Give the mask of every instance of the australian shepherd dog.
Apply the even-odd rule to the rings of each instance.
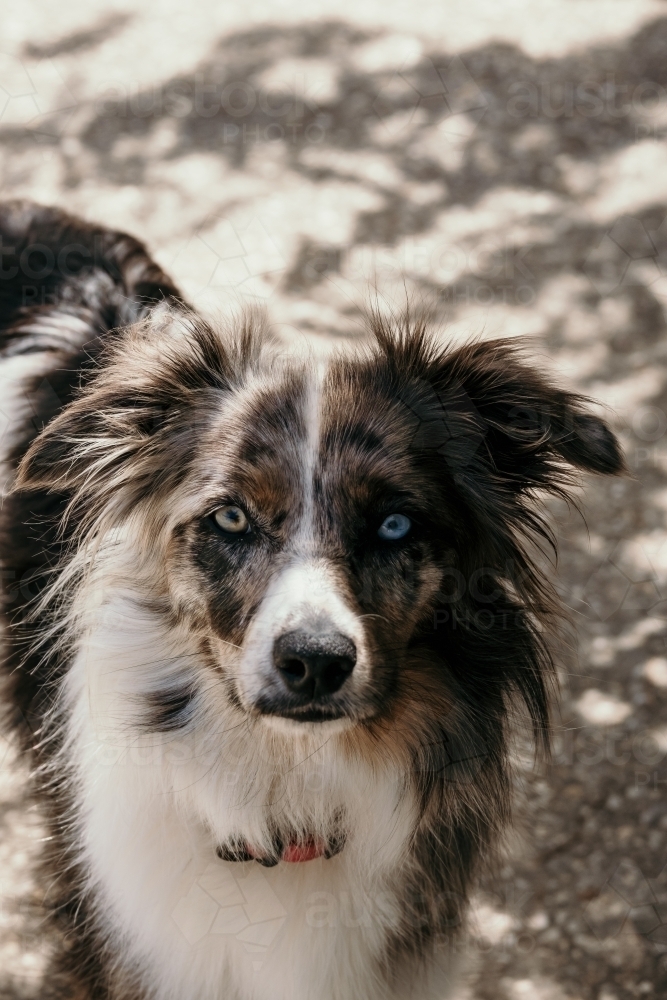
[[[623,468],[618,443],[584,398],[564,390],[524,358],[515,340],[444,345],[418,321],[371,316],[364,343],[326,356],[288,351],[268,335],[258,314],[214,327],[198,316],[137,240],[35,204],[13,202],[0,207],[0,345],[4,362],[25,371],[6,449],[12,479],[1,512],[5,639],[4,704],[33,768],[49,831],[42,882],[57,944],[41,996],[77,1000],[440,1000],[452,990],[456,950],[472,884],[509,823],[514,735],[527,719],[538,745],[546,747],[552,667],[546,635],[559,605],[534,543],[552,539],[542,504],[549,495],[569,496],[579,468],[613,475]]]

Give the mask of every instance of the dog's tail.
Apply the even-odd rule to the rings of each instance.
[[[4,356],[81,346],[82,323],[89,324],[91,340],[114,328],[136,321],[148,308],[165,299],[182,301],[179,291],[147,253],[143,245],[131,236],[87,223],[62,211],[26,201],[0,202],[0,351]],[[72,330],[67,329],[67,315],[72,317]]]
[[[37,378],[27,390],[33,412],[32,431],[33,435],[71,400],[79,384],[85,380],[102,346],[117,330],[137,321],[152,307],[163,301],[184,307],[183,299],[173,282],[150,257],[142,244],[131,236],[87,223],[62,211],[26,201],[0,202],[0,359],[22,355],[38,354],[47,355],[48,384]],[[19,445],[19,453],[29,443],[25,438]]]

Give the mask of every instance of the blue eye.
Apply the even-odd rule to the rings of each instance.
[[[390,514],[383,522],[378,531],[379,537],[386,540],[398,540],[406,536],[411,527],[411,521],[406,515],[400,514]]]

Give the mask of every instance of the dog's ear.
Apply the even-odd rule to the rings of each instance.
[[[48,424],[30,445],[18,468],[15,489],[57,491],[70,498],[72,508],[85,510],[85,522],[92,521],[104,510],[114,521],[144,497],[173,486],[185,472],[196,447],[198,431],[207,425],[208,414],[238,377],[241,356],[246,357],[254,350],[252,327],[245,323],[236,342],[224,345],[219,335],[193,314],[161,307],[141,323],[117,336],[75,400]]]
[[[442,476],[443,487],[454,486],[466,510],[489,531],[486,536],[548,534],[540,515],[539,494],[550,493],[569,498],[576,468],[606,474],[620,474],[625,468],[617,439],[585,397],[563,390],[526,359],[525,352],[515,340],[477,341],[454,350],[438,347],[422,325],[397,334],[384,325],[374,331],[393,373],[392,379],[414,429],[413,444],[436,476]]]
[[[464,437],[472,431],[479,438],[479,458],[486,462],[498,489],[510,493],[556,486],[567,466],[604,474],[618,474],[625,468],[617,439],[601,418],[592,412],[590,400],[559,387],[533,364],[528,364],[517,341],[498,340],[471,344],[431,361],[430,380],[455,430]],[[462,453],[457,471],[466,479],[465,457]],[[456,444],[452,441],[450,449],[455,465]]]
[[[562,389],[525,359],[525,353],[516,341],[502,340],[470,343],[456,350],[438,350],[422,329],[414,334],[383,343],[396,379],[403,384],[398,394],[410,412],[415,430],[414,443],[420,450],[436,453],[458,483],[472,491],[478,486],[491,487],[498,500],[541,489],[556,491],[571,467],[607,474],[619,474],[625,469],[618,441],[603,420],[592,411],[589,399]]]

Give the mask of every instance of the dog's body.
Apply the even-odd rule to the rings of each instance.
[[[525,536],[542,531],[536,493],[564,491],[569,465],[612,473],[622,468],[616,441],[578,398],[552,387],[502,341],[439,351],[421,329],[392,331],[376,320],[375,346],[320,364],[279,354],[249,319],[236,335],[215,332],[195,316],[137,242],[31,205],[9,205],[0,212],[4,257],[0,291],[0,342],[6,355],[38,354],[40,370],[24,386],[32,407],[12,442],[17,484],[2,508],[2,559],[10,585],[4,611],[8,625],[7,686],[20,736],[38,764],[38,784],[51,822],[50,901],[64,940],[48,982],[54,996],[116,1000],[425,1000],[445,997],[452,975],[451,945],[460,928],[472,879],[509,819],[508,719],[514,702],[526,704],[538,739],[546,736],[550,667],[540,628],[556,609],[550,589],[525,552]]]

